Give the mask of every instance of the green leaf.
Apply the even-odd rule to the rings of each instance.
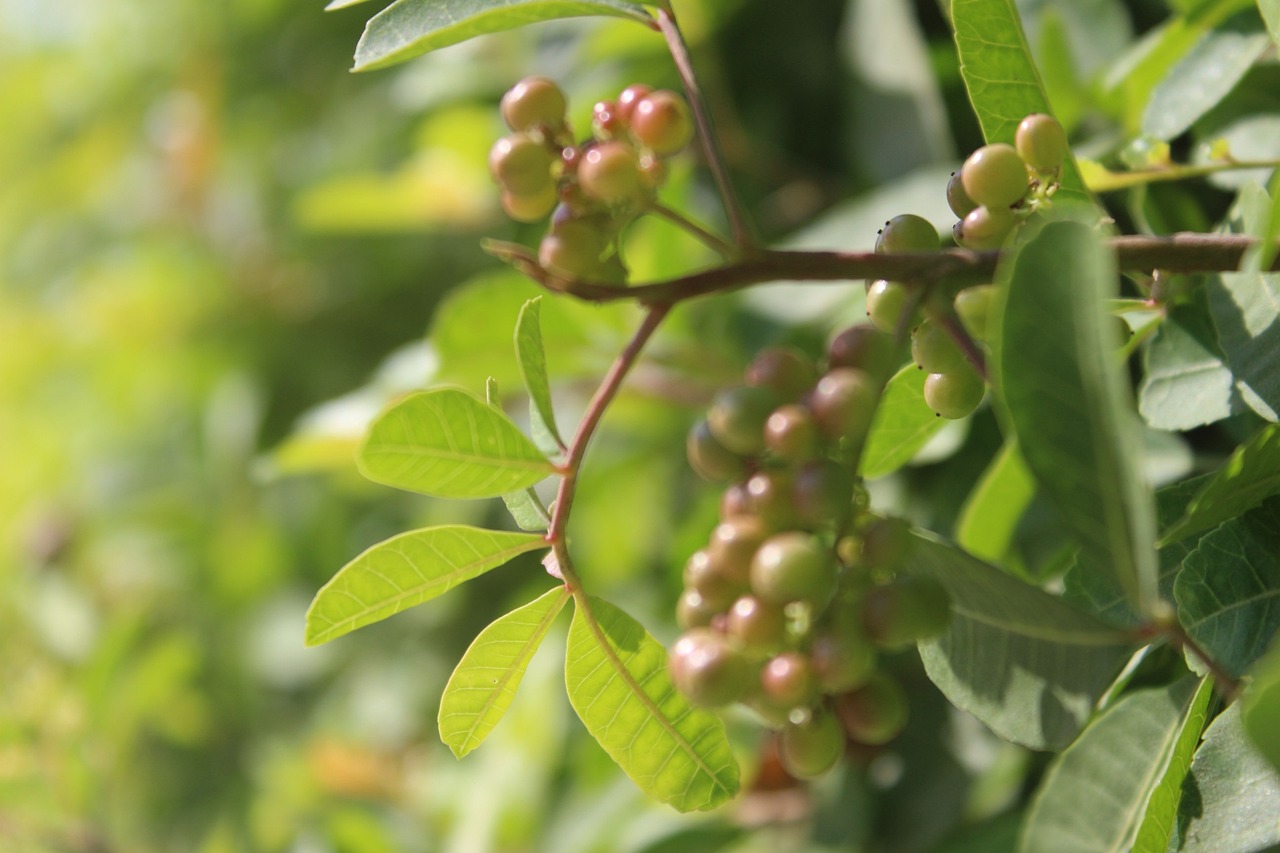
[[[1202,538],[1196,548],[1185,558],[1174,587],[1179,621],[1200,646],[1230,673],[1239,677],[1263,653],[1280,624],[1280,498],[1272,498],[1247,514],[1224,524]]]
[[[1209,704],[1213,696],[1213,679],[1206,678],[1201,680],[1198,688],[1191,699],[1170,753],[1168,762],[1162,776],[1147,802],[1133,847],[1133,853],[1166,853],[1174,830],[1184,781],[1188,773],[1208,717]]]
[[[1253,508],[1267,498],[1280,492],[1280,425],[1271,425],[1262,430],[1246,443],[1239,446],[1225,464],[1215,473],[1205,478],[1199,491],[1176,522],[1165,529],[1159,543],[1161,547],[1212,528]]]
[[[476,637],[453,672],[442,695],[438,716],[438,724],[442,740],[459,759],[478,747],[501,719],[512,701],[531,659],[570,596],[566,588],[558,586],[533,601],[495,620]]]
[[[1216,422],[1236,413],[1241,407],[1234,394],[1234,378],[1220,349],[1204,289],[1196,287],[1193,304],[1172,306],[1144,353],[1144,377],[1139,387],[1139,411],[1147,423],[1155,429],[1181,431]]]
[[[1053,114],[1027,43],[1013,0],[952,0],[952,20],[963,79],[986,141],[1013,143],[1017,124],[1026,116],[1033,113]],[[1090,197],[1072,157],[1068,155],[1060,178],[1061,186],[1056,198],[1088,201]]]
[[[621,0],[398,0],[369,21],[357,47],[354,70],[365,71],[393,65],[437,49],[459,43],[486,34],[513,29],[529,24],[561,18],[588,16],[617,16],[648,23],[652,20],[642,5]]]
[[[675,689],[666,671],[666,651],[632,617],[602,599],[588,598],[589,609],[579,600],[570,630],[566,660],[566,682],[570,701],[591,734],[643,792],[682,812],[714,808],[734,796],[739,786],[738,768],[721,721],[714,713],[693,707]]]
[[[412,394],[401,399],[373,422],[356,459],[363,474],[376,482],[429,495],[459,498],[493,497],[532,486],[557,470],[505,414],[458,389],[439,389]]]
[[[306,615],[306,644],[318,645],[444,594],[455,586],[504,564],[521,553],[548,547],[543,537],[534,534],[501,532],[451,524],[406,532],[374,545],[343,567],[316,595]]]
[[[1250,678],[1241,700],[1242,720],[1245,729],[1253,744],[1275,769],[1280,770],[1280,681],[1280,639],[1273,642],[1270,649],[1249,671]]]
[[[1131,851],[1147,804],[1167,770],[1197,685],[1197,679],[1186,678],[1164,689],[1141,690],[1126,696],[1099,716],[1050,767],[1032,803],[1022,833],[1020,853],[1117,853]]]
[[[1208,728],[1184,788],[1179,820],[1182,836],[1181,853],[1259,853],[1273,850],[1280,842],[1280,775],[1250,743],[1241,721],[1240,705],[1236,703],[1228,707]]]
[[[861,468],[864,476],[871,480],[893,473],[908,463],[947,422],[937,416],[924,401],[923,388],[926,375],[913,364],[907,364],[888,383],[877,407],[862,459]]]
[[[1257,0],[1258,7],[1270,34],[1271,40],[1280,46],[1280,0]]]
[[[1153,601],[1157,574],[1152,499],[1141,472],[1142,448],[1138,422],[1131,410],[1128,383],[1113,355],[1119,346],[1113,319],[1105,314],[1105,300],[1116,297],[1115,261],[1088,226],[1074,221],[1050,222],[1024,245],[1006,270],[996,309],[1000,329],[994,349],[997,384],[1024,457],[1037,482],[1084,544],[1084,565],[1112,573],[1141,613]]]
[[[552,403],[540,324],[540,309],[542,297],[540,296],[525,303],[518,316],[515,334],[515,344],[518,364],[527,390],[530,396],[531,415],[535,431],[540,428],[546,431],[561,448],[565,446],[557,428]]]
[[[540,498],[532,488],[528,488],[504,494],[502,499],[512,518],[523,531],[546,531],[550,525],[550,517]],[[500,398],[498,383],[492,376],[486,380],[486,402],[492,406],[498,407]]]
[[[1018,450],[1016,440],[1007,441],[989,465],[978,483],[965,501],[956,530],[956,542],[975,556],[985,560],[998,561],[1008,552],[1018,523],[1035,494],[1035,484]]]
[[[1143,116],[1142,131],[1146,136],[1167,141],[1177,137],[1230,93],[1270,44],[1269,39],[1260,29],[1257,14],[1251,9],[1234,16],[1203,36],[1188,53],[1176,63],[1152,93]]]
[[[346,8],[368,2],[368,0],[333,0],[324,7],[324,11],[331,11]]]
[[[954,609],[949,629],[936,639],[920,642],[919,649],[929,677],[955,705],[977,717],[1002,737],[1034,749],[1058,749],[1068,745],[1088,719],[1095,705],[1133,650],[1125,634],[1071,607],[1068,603],[941,542],[917,536],[909,556],[912,573],[934,578],[949,591]]]

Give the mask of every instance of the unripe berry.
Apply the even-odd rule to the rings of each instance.
[[[752,514],[751,499],[744,483],[736,483],[726,489],[722,495],[719,510],[721,520],[728,520],[741,516]]]
[[[981,251],[999,248],[1016,224],[1015,218],[1007,208],[992,208],[980,206],[969,213],[959,225],[958,241],[967,248]]]
[[[525,131],[541,125],[556,128],[564,125],[566,109],[566,99],[560,88],[552,81],[544,77],[529,77],[520,81],[505,94],[501,101],[500,110],[503,119],[512,130]]]
[[[905,694],[896,681],[881,673],[876,673],[861,688],[838,697],[833,708],[849,737],[857,742],[868,745],[882,745],[897,736],[905,726],[907,718],[907,702]]]
[[[769,416],[782,401],[776,393],[768,389],[750,386],[736,386],[725,389],[718,393],[708,411],[707,420],[712,434],[728,449],[744,456],[756,456],[765,449],[764,426]]]
[[[946,198],[950,207],[957,217],[962,218],[979,205],[965,192],[960,172],[952,172],[946,188]]]
[[[709,626],[713,618],[719,612],[710,605],[700,592],[690,589],[683,592],[678,601],[676,611],[676,623],[683,630]]]
[[[762,656],[775,653],[784,646],[786,639],[786,617],[781,606],[767,603],[753,596],[743,596],[736,600],[729,609],[726,622],[726,633],[737,641],[748,655]]]
[[[828,347],[828,363],[831,368],[845,367],[861,369],[874,378],[884,383],[897,366],[897,347],[891,335],[871,325],[864,324],[850,327],[843,330],[833,338]]]
[[[724,575],[737,584],[746,585],[750,574],[750,567],[757,552],[771,531],[755,514],[731,518],[721,523],[713,530],[706,550],[710,558]]]
[[[615,102],[606,100],[596,103],[593,107],[592,127],[595,137],[600,140],[605,140],[614,138],[625,131],[625,124],[618,112],[618,108]]]
[[[866,313],[873,326],[887,333],[895,333],[906,311],[908,302],[908,293],[906,287],[900,283],[883,280],[877,280],[869,286],[866,296]]]
[[[584,194],[591,199],[607,205],[626,205],[635,204],[642,200],[647,192],[635,150],[626,143],[616,140],[610,140],[591,147],[581,159],[577,171],[578,182]]]
[[[491,149],[489,159],[490,171],[493,177],[503,188],[516,195],[527,196],[541,194],[554,185],[551,170],[555,157],[548,146],[526,134],[518,133],[499,139]]]
[[[554,274],[570,278],[590,279],[602,277],[602,256],[608,250],[612,235],[602,227],[601,221],[595,217],[568,218],[554,225],[552,232],[542,239],[539,250],[539,263]]]
[[[703,420],[696,423],[687,435],[686,450],[689,464],[698,475],[711,482],[724,482],[741,478],[747,470],[746,460],[724,447],[713,435],[707,422]]]
[[[660,90],[650,93],[637,101],[629,117],[632,135],[640,143],[662,157],[672,156],[685,148],[693,137],[693,126],[687,104],[678,94],[665,90]]]
[[[652,92],[652,88],[644,84],[632,84],[624,89],[617,98],[617,110],[623,121],[629,123],[637,103]]]
[[[806,704],[812,699],[816,691],[816,683],[812,667],[808,658],[803,654],[796,652],[783,652],[767,661],[761,672],[760,679],[764,699],[770,704],[792,708]]]
[[[746,589],[747,573],[745,568],[712,557],[706,549],[694,553],[685,564],[683,575],[683,583],[686,590],[699,592],[704,606],[714,612],[723,612]]]
[[[747,482],[746,486],[753,510],[770,530],[781,530],[796,527],[797,521],[792,501],[792,477],[789,471],[784,469],[756,472]]]
[[[820,630],[813,638],[809,652],[815,675],[823,692],[831,694],[843,693],[861,686],[867,682],[875,671],[876,653],[870,642],[853,625],[839,625]]]
[[[967,365],[962,369],[947,373],[931,373],[925,380],[923,395],[926,403],[938,416],[949,419],[963,418],[974,411],[982,400],[985,390],[985,385],[980,377]]]
[[[828,440],[856,447],[863,441],[870,427],[880,392],[879,384],[867,373],[855,368],[834,368],[820,379],[809,400],[814,419]]]
[[[996,286],[989,284],[968,287],[956,294],[953,304],[955,310],[966,330],[978,341],[986,341],[989,335],[988,324],[990,309]]]
[[[932,373],[945,372],[967,368],[968,365],[964,355],[943,327],[934,322],[923,322],[913,331],[911,349],[913,360],[919,368]]]
[[[750,567],[750,586],[757,597],[776,604],[785,604],[796,601],[806,601],[818,606],[824,605],[834,594],[837,581],[836,565],[832,554],[815,538],[807,534],[796,532],[786,532],[775,535],[764,542],[755,554]]]
[[[907,555],[910,544],[910,529],[907,523],[900,518],[890,517],[878,517],[871,521],[862,532],[862,545],[860,551],[860,563],[866,567],[881,569],[892,569],[901,563]]]
[[[1025,163],[1012,146],[1004,143],[993,143],[978,149],[966,160],[960,172],[964,190],[976,204],[994,208],[1006,208],[1021,200],[1027,192],[1029,184]]]
[[[895,217],[888,221],[878,234],[874,249],[878,253],[890,253],[936,251],[940,248],[940,240],[937,230],[928,220],[913,214],[904,214]]]
[[[812,359],[798,349],[785,346],[770,346],[758,352],[746,369],[745,376],[747,385],[768,388],[786,400],[797,399],[810,390],[818,379],[818,368]]]
[[[854,476],[849,467],[826,461],[814,461],[799,467],[793,476],[792,497],[793,509],[800,526],[806,529],[816,529],[840,525],[850,510]]]
[[[546,217],[554,209],[558,197],[555,186],[551,184],[543,191],[527,195],[517,194],[504,189],[501,194],[501,203],[504,211],[513,219],[520,222],[531,223],[539,221]]]
[[[780,736],[779,755],[783,765],[790,774],[800,779],[816,778],[831,770],[843,755],[845,747],[845,737],[840,725],[832,715],[824,709],[817,708],[806,723],[785,725]]]
[[[1066,133],[1060,123],[1051,116],[1044,114],[1032,114],[1021,120],[1016,132],[1015,143],[1017,152],[1026,163],[1039,172],[1049,172],[1059,167],[1069,151]]]
[[[789,404],[776,409],[766,421],[764,437],[767,449],[781,460],[794,463],[808,461],[819,455],[822,447],[822,438],[812,412],[808,407],[797,404]]]
[[[887,648],[899,648],[936,635],[945,630],[950,618],[950,601],[946,590],[934,580],[906,576],[897,578],[888,584],[875,587],[867,591],[862,601],[862,617],[867,636],[878,645]]]
[[[724,637],[711,629],[696,628],[687,632],[678,639],[668,660],[668,667],[673,683],[693,704],[709,707],[719,707],[737,701],[745,695],[751,684],[751,667],[739,651]]]

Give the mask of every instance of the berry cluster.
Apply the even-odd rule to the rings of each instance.
[[[489,160],[491,174],[502,188],[502,205],[512,219],[533,223],[551,215],[551,228],[539,245],[539,263],[554,275],[621,283],[627,274],[618,252],[618,238],[622,229],[651,202],[666,178],[666,159],[682,151],[692,139],[693,126],[687,104],[678,94],[637,84],[625,88],[617,98],[594,105],[591,138],[576,144],[566,118],[566,98],[557,84],[543,77],[529,77],[517,83],[501,100],[501,114],[513,133],[499,140],[492,148]]]
[[[853,472],[883,387],[897,365],[898,351],[893,336],[868,325],[845,329],[830,343],[825,369],[798,350],[779,346],[762,350],[747,368],[744,384],[723,390],[687,438],[690,465],[707,480],[731,483],[721,501],[721,519],[706,547],[688,559],[676,618],[685,633],[675,642],[669,664],[675,686],[695,704],[716,707],[743,702],[780,730],[779,748],[784,765],[796,777],[814,777],[833,767],[845,750],[846,739],[874,746],[892,739],[905,723],[906,707],[901,687],[877,669],[877,648],[896,648],[942,631],[949,615],[948,597],[938,584],[898,573],[909,542],[904,522],[872,516]]]

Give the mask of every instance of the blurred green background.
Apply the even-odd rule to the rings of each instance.
[[[488,375],[521,407],[510,333],[520,304],[536,291],[482,254],[480,238],[537,239],[501,217],[485,165],[501,93],[524,74],[543,73],[564,83],[580,128],[594,101],[633,81],[677,85],[660,38],[627,22],[568,21],[469,42],[383,73],[349,75],[349,59],[372,5],[323,14],[321,4],[260,0],[0,0],[0,851],[324,853],[773,849],[879,836],[901,851],[930,849],[960,823],[999,815],[1026,762],[971,723],[959,759],[942,748],[939,724],[905,740],[897,769],[875,786],[853,773],[818,790],[818,823],[744,839],[739,826],[788,812],[787,800],[761,795],[733,815],[681,818],[646,801],[583,733],[566,702],[553,643],[537,658],[509,716],[476,755],[457,763],[435,736],[435,706],[450,669],[484,623],[550,583],[535,561],[510,566],[433,603],[319,649],[302,647],[302,617],[314,591],[363,547],[409,527],[445,520],[504,525],[499,506],[431,501],[362,483],[350,459],[363,424],[394,392],[446,380],[480,392]],[[939,5],[929,0],[810,0],[799,13],[765,0],[688,0],[678,3],[743,190],[767,238],[838,248],[869,248],[878,220],[906,211],[949,222],[941,189],[958,153],[979,144]],[[574,534],[588,584],[622,602],[666,641],[680,565],[714,521],[716,495],[695,486],[682,461],[682,434],[716,386],[732,380],[755,347],[781,339],[811,344],[860,311],[861,287],[775,291],[696,304],[677,313],[610,417],[586,469]],[[1092,2],[1033,5],[1059,51],[1048,80],[1071,125],[1090,119],[1088,85],[1162,5]],[[633,314],[550,301],[543,308],[551,371],[568,424],[618,348]],[[698,247],[663,228],[640,227],[627,248],[637,279],[671,273],[708,260]],[[949,524],[969,482],[934,464],[906,476],[885,495],[929,494],[911,509],[922,520]],[[946,432],[933,462],[969,442],[960,472],[978,472],[997,443],[990,419]],[[674,175],[667,200],[714,222],[717,208],[691,157]],[[907,658],[900,665],[922,720],[943,720],[949,713]],[[743,759],[750,771],[755,734],[744,728]]]

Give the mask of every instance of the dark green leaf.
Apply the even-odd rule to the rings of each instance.
[[[515,334],[515,343],[517,359],[524,383],[530,397],[530,412],[536,429],[540,428],[548,433],[560,447],[565,446],[557,428],[552,403],[546,363],[546,358],[541,335],[540,312],[542,297],[538,297],[525,303],[518,316]]]
[[[602,599],[589,598],[589,610],[578,603],[570,630],[566,661],[566,680],[570,701],[590,733],[644,793],[682,812],[710,809],[730,799],[739,789],[738,769],[722,723],[715,714],[691,706],[676,690],[666,672],[666,651],[630,616]]]
[[[462,526],[440,526],[403,533],[371,547],[342,568],[316,595],[306,615],[306,641],[309,646],[323,643],[444,594],[457,585],[505,563],[522,553],[547,547],[543,537],[531,534],[500,532]]]
[[[1103,713],[1052,763],[1031,805],[1022,834],[1020,853],[1118,853],[1131,851],[1149,801],[1168,768],[1198,683],[1189,677],[1167,688],[1138,691],[1126,696]]]
[[[1130,408],[1128,383],[1113,355],[1119,346],[1113,319],[1105,315],[1105,300],[1115,297],[1116,277],[1113,256],[1102,247],[1092,229],[1076,221],[1049,222],[1022,247],[1003,276],[1007,280],[996,312],[1000,322],[994,357],[998,385],[1024,459],[1040,486],[1084,544],[1083,565],[1112,574],[1141,613],[1154,599],[1157,573],[1152,498],[1142,475],[1139,425]]]
[[[1182,833],[1181,853],[1260,853],[1273,850],[1280,842],[1280,775],[1249,742],[1241,722],[1239,703],[1230,706],[1209,726],[1185,784],[1179,816]]]
[[[1017,124],[1026,116],[1033,113],[1053,114],[1029,50],[1013,0],[952,0],[952,18],[962,75],[971,101],[987,142],[1013,143]],[[1068,155],[1061,177],[1060,199],[1088,200],[1089,196],[1073,159]]]
[[[1238,447],[1224,466],[1204,480],[1200,490],[1177,521],[1166,528],[1160,540],[1161,547],[1212,528],[1251,509],[1270,496],[1280,492],[1280,425],[1273,425],[1263,429],[1248,442]]]
[[[431,495],[461,498],[492,497],[530,487],[556,471],[553,465],[502,412],[457,389],[438,389],[409,395],[396,403],[373,422],[358,455],[358,465],[367,478],[387,485]]]
[[[1015,441],[1009,439],[992,461],[964,504],[956,531],[956,542],[977,557],[996,562],[1005,556],[1011,544],[1019,520],[1035,495],[1035,484],[1020,455]]]
[[[472,643],[453,672],[443,692],[438,715],[438,725],[442,739],[459,759],[479,746],[501,719],[512,701],[529,663],[555,619],[571,595],[560,585],[535,600],[499,618],[483,630]]]
[[[1241,701],[1243,725],[1253,744],[1275,769],[1280,770],[1280,641],[1274,641],[1270,649],[1249,671],[1250,679]]]
[[[517,28],[529,24],[561,18],[585,16],[612,16],[628,18],[647,23],[652,19],[641,4],[615,0],[398,0],[370,20],[358,45],[355,58],[355,71],[364,71],[389,66],[440,48],[459,43],[481,35]]]
[[[1133,848],[1133,853],[1166,853],[1175,827],[1183,783],[1188,773],[1208,717],[1209,704],[1213,696],[1213,679],[1204,678],[1190,701],[1175,740],[1164,772],[1147,803]]]
[[[869,479],[885,476],[896,471],[908,463],[946,422],[935,414],[924,401],[923,388],[926,374],[910,363],[901,369],[889,382],[878,404],[862,460],[862,474]]]
[[[1144,377],[1139,388],[1139,410],[1146,422],[1155,429],[1182,431],[1221,420],[1237,412],[1241,407],[1234,394],[1234,379],[1217,342],[1217,337],[1204,290],[1197,287],[1194,304],[1176,306],[1171,309],[1144,353]]]
[[[1269,39],[1261,30],[1256,12],[1249,10],[1235,16],[1204,35],[1189,52],[1176,63],[1152,93],[1144,114],[1142,131],[1145,135],[1160,140],[1170,140],[1184,132],[1198,119],[1221,101],[1245,75],[1269,45]]]
[[[951,594],[953,609],[952,624],[941,637],[920,643],[920,652],[930,678],[954,704],[977,717],[1002,737],[1035,749],[1059,749],[1070,743],[1092,713],[1093,707],[1133,650],[1125,635],[1062,601],[944,543],[917,536],[910,555],[911,572],[937,579]]]

